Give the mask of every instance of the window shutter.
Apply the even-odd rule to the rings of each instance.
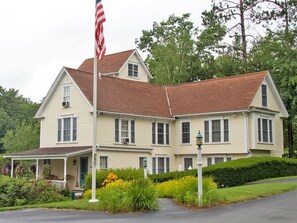
[[[115,119],[115,142],[119,142],[119,119]]]

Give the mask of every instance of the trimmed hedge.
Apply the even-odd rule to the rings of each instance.
[[[228,187],[242,185],[246,183],[263,179],[277,177],[297,175],[297,160],[288,158],[266,157],[254,157],[252,158],[247,158],[239,159],[203,168],[203,176],[212,176],[215,182],[221,187]],[[180,172],[176,171],[163,174],[150,175],[149,178],[155,182],[163,182],[172,179],[176,179],[180,178],[184,176],[197,176],[197,168],[192,170],[182,171]]]
[[[107,179],[109,173],[113,173],[120,179],[124,179],[122,180],[128,181],[136,179],[142,179],[144,176],[144,170],[142,169],[131,168],[128,168],[124,169],[112,169],[106,170],[96,171],[96,188],[99,188],[103,186],[102,184],[105,179]],[[91,189],[92,185],[92,175],[90,172],[85,178],[85,187],[84,185],[85,190]]]

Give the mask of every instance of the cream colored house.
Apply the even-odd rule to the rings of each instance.
[[[143,157],[148,157],[149,169],[150,173],[160,173],[191,168],[196,168],[197,151],[195,141],[198,130],[202,133],[204,142],[202,153],[204,166],[239,158],[254,156],[283,156],[283,119],[289,116],[271,77],[268,71],[169,86],[164,86],[148,83],[151,76],[136,50],[131,50],[106,56],[103,61],[99,61],[98,68],[102,75],[98,79],[97,122],[97,169],[122,168],[128,167],[141,168]],[[93,59],[84,61],[78,69],[62,68],[36,115],[40,122],[41,127],[40,148],[33,150],[21,152],[6,156],[14,160],[35,159],[39,167],[35,178],[42,178],[41,171],[45,163],[51,163],[52,171],[58,181],[67,182],[70,188],[80,188],[84,182],[84,175],[91,171],[92,125],[92,105]]]

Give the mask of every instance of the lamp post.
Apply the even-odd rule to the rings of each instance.
[[[203,143],[203,137],[200,132],[200,129],[196,137],[196,143],[198,152],[197,157],[197,161],[198,179],[198,203],[199,207],[202,207],[202,194],[203,190],[202,185],[202,149],[201,147]]]

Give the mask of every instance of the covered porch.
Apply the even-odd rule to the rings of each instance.
[[[40,148],[16,153],[5,156],[5,158],[11,159],[11,177],[13,177],[15,172],[14,164],[18,161],[30,160],[34,160],[36,168],[35,175],[36,180],[40,179],[44,179],[49,181],[63,188],[67,187],[72,190],[81,189],[84,183],[84,177],[91,169],[91,160],[92,146],[79,146],[77,147],[54,147]],[[46,165],[50,166],[50,176],[45,179],[43,171]]]

